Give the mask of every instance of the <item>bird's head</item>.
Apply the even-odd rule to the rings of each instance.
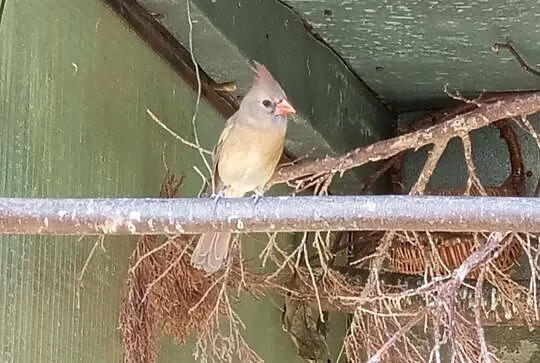
[[[255,73],[253,85],[241,102],[240,109],[242,112],[246,112],[254,119],[264,121],[286,121],[288,115],[297,113],[289,101],[284,91],[279,83],[274,78],[265,66],[255,61],[254,71]]]

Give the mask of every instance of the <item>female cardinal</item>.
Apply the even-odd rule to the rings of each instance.
[[[254,62],[255,66],[254,70],[255,74],[253,85],[241,102],[238,110],[227,121],[213,152],[213,176],[214,196],[218,198],[222,196],[231,198],[244,196],[246,192],[254,191],[255,201],[262,196],[264,187],[273,174],[283,152],[287,125],[287,116],[296,112],[287,99],[286,94],[264,65]],[[216,232],[202,234],[192,255],[191,262],[194,267],[202,269],[211,274],[220,269],[228,253],[231,233],[223,232]]]

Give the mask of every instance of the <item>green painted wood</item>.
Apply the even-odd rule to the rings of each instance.
[[[298,123],[290,122],[286,146],[287,152],[298,157],[309,153],[312,157],[338,154],[358,146],[369,144],[390,135],[394,116],[375,97],[331,49],[312,37],[296,14],[281,2],[261,0],[241,0],[233,2],[206,0],[192,0],[191,5],[191,14],[193,22],[193,49],[198,62],[217,81],[235,80],[239,87],[238,95],[243,95],[251,83],[252,75],[248,62],[253,59],[264,63],[279,80],[299,112]],[[141,0],[142,4],[150,11],[159,14],[157,18],[185,47],[189,47],[189,27],[186,0]],[[333,193],[358,193],[373,167],[367,166],[345,174],[344,178],[338,178]]]
[[[540,27],[538,20],[540,6],[537,0],[499,0],[443,1],[395,0],[391,1],[369,0],[362,1],[322,0],[284,0],[298,11],[333,48],[346,59],[365,82],[380,96],[399,111],[418,110],[430,105],[435,105],[448,98],[442,89],[446,83],[465,94],[478,92],[486,89],[491,91],[506,90],[538,89],[539,81],[537,77],[523,72],[506,51],[496,56],[490,49],[494,42],[512,41],[531,66],[540,66]]]
[[[0,28],[0,117],[3,126],[0,138],[0,193],[5,196],[54,197],[152,197],[157,195],[164,172],[162,153],[172,172],[186,176],[182,194],[194,196],[198,191],[202,180],[192,169],[193,164],[203,169],[198,153],[180,144],[150,120],[145,111],[148,107],[172,128],[191,138],[191,117],[194,110],[195,93],[101,1],[69,0],[34,1],[10,0],[7,4]],[[122,362],[122,349],[117,328],[127,269],[127,259],[134,246],[134,238],[105,238],[105,252],[98,248],[83,277],[83,287],[79,288],[78,277],[96,239],[64,237],[1,236],[0,244],[0,362]],[[265,339],[250,338],[266,361],[291,361],[296,351],[288,337],[281,333],[278,308],[267,300],[256,305],[244,302],[249,308],[245,318],[249,335],[255,328]],[[199,133],[204,146],[211,147],[216,140],[224,121],[203,99],[198,118]],[[192,345],[178,348],[164,342],[160,362],[192,362]]]

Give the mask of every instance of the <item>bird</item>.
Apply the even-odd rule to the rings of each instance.
[[[280,84],[263,64],[253,61],[254,78],[252,85],[240,103],[238,110],[227,120],[213,151],[212,186],[213,191],[212,198],[217,201],[221,198],[239,198],[250,192],[254,192],[253,196],[255,203],[263,196],[265,186],[272,176],[283,153],[288,120],[288,116],[297,113],[289,101],[286,94]],[[228,253],[231,236],[230,232],[208,232],[201,235],[192,254],[191,261],[192,266],[209,274],[217,272],[223,265]]]

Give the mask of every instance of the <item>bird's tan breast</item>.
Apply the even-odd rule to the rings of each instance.
[[[219,175],[224,184],[246,193],[266,184],[272,175],[283,152],[285,136],[286,131],[284,127],[270,127],[262,129],[250,125],[236,124],[230,131],[226,138],[221,145],[217,167]]]

